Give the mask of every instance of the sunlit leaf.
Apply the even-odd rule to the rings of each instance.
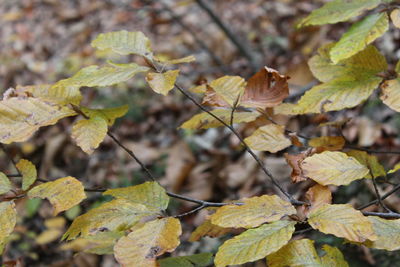
[[[281,221],[277,221],[270,224],[265,224],[257,228],[248,230],[237,236],[227,241],[221,246],[219,248],[215,258],[215,265],[218,267],[223,267],[229,265],[235,265],[242,264],[264,258],[268,255],[278,250],[289,241],[295,229],[294,226],[296,223],[292,221],[287,221],[283,220]]]
[[[391,80],[388,80],[384,82],[381,86],[382,93],[380,97],[383,102],[384,103],[392,109],[398,112],[400,112],[400,79],[395,79]]]
[[[384,249],[389,251],[400,250],[400,219],[393,220],[389,220],[374,216],[367,216],[368,220],[373,224],[373,228],[377,236],[377,240],[373,241],[366,241],[364,244],[370,247],[378,249]]]
[[[80,235],[83,237],[101,232],[123,230],[128,229],[143,218],[148,217],[148,218],[158,216],[154,211],[150,211],[146,206],[138,203],[133,203],[124,199],[115,199],[89,211],[86,213],[75,218],[73,222],[66,233],[64,234],[63,239],[72,240]]]
[[[309,140],[308,144],[313,147],[318,148],[322,148],[326,150],[330,150],[332,151],[337,150],[341,150],[345,144],[345,141],[343,137],[339,136],[323,136],[321,137],[313,138]]]
[[[268,151],[274,153],[283,149],[291,145],[291,141],[284,135],[285,131],[285,127],[281,125],[272,124],[268,124],[259,128],[249,137],[245,138],[245,143],[251,148],[258,151]]]
[[[392,22],[395,27],[400,28],[400,9],[398,8],[394,9],[390,14],[390,17]]]
[[[76,113],[71,109],[65,106],[61,106],[48,101],[44,101],[40,99],[30,97],[24,98],[12,97],[0,101],[0,142],[7,144],[14,142],[22,142],[27,140],[35,132],[41,127],[55,124],[59,120],[65,117],[76,115]]]
[[[354,158],[352,157],[348,157],[344,152],[336,152],[326,151],[307,158],[301,163],[301,167],[305,175],[322,185],[346,185],[355,180],[365,177],[369,172],[368,168],[363,165]]]
[[[341,38],[334,46],[330,51],[330,55],[333,63],[335,64],[342,60],[350,57],[354,55],[358,52],[362,50],[369,44],[379,37],[387,31],[389,27],[388,16],[384,11],[383,13],[377,13],[366,16],[364,19],[354,24]]]
[[[325,252],[324,256],[320,257],[314,247],[314,241],[307,239],[301,239],[299,240],[293,240],[276,252],[272,254],[267,257],[267,262],[269,267],[286,267],[290,266],[303,267],[349,267],[342,254],[336,247],[332,247],[327,245],[323,245],[323,249]]]
[[[230,106],[233,107],[242,94],[243,94],[246,83],[242,77],[238,76],[224,76],[217,79],[208,84],[208,89],[204,97],[203,102],[204,103],[211,105],[214,103],[219,103],[222,101],[218,101],[214,98],[220,98],[224,101]],[[223,106],[221,105],[213,105],[215,106]]]
[[[249,79],[246,86],[245,91],[241,99],[240,104],[246,107],[252,107],[264,109],[268,107],[272,107],[276,106],[282,102],[289,94],[288,82],[287,81],[288,77],[283,75],[279,74],[279,72],[271,68],[264,67]]]
[[[188,63],[192,62],[196,60],[195,56],[192,55],[181,58],[175,59],[164,60],[164,59],[157,58],[158,61],[164,64],[171,64],[171,65],[175,64]]]
[[[368,168],[371,171],[364,177],[369,178],[375,178],[381,176],[385,176],[386,172],[384,168],[379,162],[376,156],[372,155],[369,155],[367,152],[363,151],[355,150],[351,150],[346,152],[347,155],[353,157],[359,162]]]
[[[167,95],[169,91],[173,89],[175,85],[176,80],[179,74],[179,70],[171,70],[163,73],[160,73],[148,72],[146,76],[146,80],[151,88],[155,92],[163,95]]]
[[[34,183],[37,178],[37,171],[35,165],[31,162],[27,160],[23,159],[20,159],[16,165],[16,167],[21,174],[22,176],[22,190],[26,190]]]
[[[102,193],[105,195],[110,195],[118,199],[122,198],[131,201],[129,202],[145,205],[149,210],[154,211],[161,211],[165,210],[168,206],[169,198],[164,188],[160,186],[157,182],[146,182],[139,185],[122,188],[110,189]]]
[[[107,125],[107,121],[102,117],[98,116],[94,116],[87,119],[82,119],[73,124],[71,135],[72,139],[74,139],[78,146],[85,152],[90,155],[94,152],[94,151],[104,139],[107,134],[108,129]]]
[[[202,112],[193,116],[193,117],[182,124],[179,128],[196,130],[199,129],[205,129],[223,126],[221,122],[218,121],[206,112]],[[235,111],[233,115],[233,123],[240,123],[253,121],[262,114],[258,112],[239,112]],[[216,109],[216,110],[209,111],[216,116],[229,125],[231,120],[231,110],[223,109]]]
[[[96,39],[92,41],[91,45],[96,48],[103,50],[110,49],[114,52],[123,55],[134,54],[151,58],[152,56],[151,44],[149,39],[141,32],[130,32],[123,30],[119,31],[99,34]]]
[[[194,242],[199,240],[203,237],[205,236],[212,237],[212,238],[222,236],[232,231],[234,229],[230,228],[220,227],[220,226],[212,224],[210,220],[206,220],[193,231],[189,239],[190,242]]]
[[[13,232],[16,223],[17,217],[17,215],[14,202],[10,202],[4,201],[0,203],[0,253],[2,253],[3,249],[6,244],[8,236]]]
[[[28,196],[31,198],[37,197],[42,199],[47,198],[54,207],[54,215],[58,214],[59,212],[67,210],[76,205],[80,203],[86,197],[82,183],[75,178],[68,176],[69,177],[60,178],[54,181],[44,183],[33,188],[28,192]]]
[[[249,228],[256,227],[264,223],[276,221],[287,215],[291,215],[296,213],[296,209],[290,204],[292,203],[283,200],[276,195],[264,195],[259,197],[254,197],[243,200],[244,205],[226,205],[218,209],[211,217],[211,223],[223,227],[242,228],[240,227]]]
[[[306,193],[306,197],[310,204],[310,210],[318,208],[324,205],[325,204],[331,204],[332,202],[332,194],[328,187],[317,184],[308,189]]]
[[[157,267],[156,257],[168,252],[172,252],[180,244],[179,237],[182,232],[179,220],[175,218],[168,217],[168,218],[159,219],[147,223],[140,227],[134,228],[129,235],[118,240],[114,248],[115,257],[119,263],[123,266],[152,267]]]
[[[81,107],[82,112],[87,116],[91,118],[95,116],[99,116],[106,120],[108,126],[112,126],[117,118],[119,118],[123,116],[127,113],[129,109],[129,105],[125,105],[121,106],[112,108],[96,109],[92,109],[84,107]]]
[[[41,85],[25,86],[17,86],[16,91],[18,95],[31,95],[36,98],[39,98],[45,101],[50,101],[50,102],[62,105],[71,104],[79,105],[82,98],[82,96],[80,92],[79,87],[57,85],[57,83],[54,85],[49,85],[45,84]]]
[[[312,13],[301,21],[298,25],[300,27],[311,25],[316,25],[331,24],[339,22],[346,21],[353,17],[360,15],[364,11],[372,9],[379,5],[381,1],[379,0],[334,0],[327,3],[322,7],[318,9],[312,11]]]
[[[10,191],[12,187],[12,185],[10,181],[6,175],[2,172],[0,172],[0,195],[3,194],[4,194]]]
[[[376,240],[377,237],[373,229],[372,224],[360,211],[356,210],[349,204],[326,204],[310,211],[308,222],[313,228],[327,234],[332,234],[338,237],[342,237],[350,241],[359,242],[363,242],[367,240]]]
[[[213,261],[213,254],[211,253],[198,253],[200,254],[196,254],[188,256],[172,257],[163,259],[158,261],[160,265],[160,267],[206,267],[211,265]]]
[[[400,163],[397,163],[392,169],[388,171],[388,174],[398,172],[396,171],[400,170]]]

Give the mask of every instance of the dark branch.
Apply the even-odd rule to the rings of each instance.
[[[385,194],[381,196],[381,200],[383,200],[385,199],[396,192],[396,191],[400,189],[400,184],[399,184],[395,186],[392,190]],[[356,209],[360,210],[364,209],[368,207],[379,203],[377,199],[375,200],[370,202]]]

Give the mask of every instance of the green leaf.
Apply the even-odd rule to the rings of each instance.
[[[138,222],[143,218],[147,217],[149,218],[158,216],[154,211],[150,211],[146,206],[138,203],[133,203],[124,199],[115,199],[89,211],[86,213],[77,217],[73,222],[63,237],[63,239],[71,240],[79,236],[85,237],[99,232],[110,231],[120,231],[128,229]]]
[[[169,198],[164,188],[160,186],[157,182],[147,182],[139,185],[122,188],[110,189],[104,192],[103,195],[110,195],[118,199],[122,198],[131,201],[129,202],[145,205],[149,210],[154,211],[161,211],[165,210],[168,206]]]
[[[228,240],[220,246],[216,255],[214,263],[217,267],[221,267],[229,265],[236,265],[258,260],[263,258],[272,253],[278,250],[290,240],[295,229],[294,226],[297,222],[281,220],[283,221],[277,221],[270,224],[265,224],[257,228],[247,230],[234,238]]]
[[[22,190],[26,190],[36,181],[37,177],[37,171],[35,165],[31,162],[27,160],[23,159],[22,159],[15,165],[18,170],[22,175]]]
[[[117,118],[119,118],[123,116],[127,113],[129,109],[129,105],[125,105],[121,106],[112,108],[96,109],[92,109],[84,107],[81,107],[82,112],[87,116],[91,118],[95,116],[99,116],[106,120],[108,126],[112,126]]]
[[[381,176],[386,176],[386,172],[384,168],[379,162],[376,156],[370,155],[367,152],[363,151],[355,150],[351,150],[345,153],[348,154],[346,155],[353,157],[359,162],[368,168],[371,171],[364,177],[367,178],[375,178]]]
[[[70,87],[84,87],[82,86],[92,87],[101,86],[99,87],[109,86],[123,82],[128,80],[138,73],[147,72],[149,68],[137,65],[136,63],[130,63],[128,64],[114,64],[111,66],[105,66],[101,67],[94,65],[89,66],[82,69],[70,78],[59,81],[53,86]]]
[[[285,127],[281,125],[269,124],[259,128],[249,137],[245,138],[245,142],[251,149],[259,151],[268,151],[274,153],[286,148],[291,145],[291,141],[284,135],[285,131]]]
[[[67,210],[80,203],[86,197],[82,183],[75,178],[68,176],[69,177],[60,178],[54,181],[44,183],[33,188],[28,192],[28,196],[31,198],[37,197],[42,199],[47,198],[54,207],[54,215],[58,214],[59,212]]]
[[[154,92],[164,95],[167,95],[169,91],[173,89],[175,85],[176,80],[179,74],[179,70],[171,70],[163,73],[159,73],[149,72],[146,76],[146,80]]]
[[[73,124],[71,135],[72,139],[74,139],[78,146],[86,153],[91,155],[94,151],[104,139],[107,134],[108,129],[107,122],[103,117],[98,116],[94,116],[87,119],[82,119]]]
[[[0,172],[0,195],[3,194],[4,194],[10,191],[12,187],[12,185],[10,181],[6,175],[2,172]]]
[[[377,236],[377,240],[373,241],[366,241],[364,244],[369,247],[379,249],[384,249],[390,251],[400,250],[400,219],[393,220],[389,220],[373,216],[367,216],[368,220],[373,224],[373,228]]]
[[[14,229],[16,223],[17,217],[17,215],[14,202],[10,201],[12,202],[2,201],[4,202],[0,202],[0,253],[2,253],[3,249],[6,244],[8,238]]]
[[[389,26],[389,22],[388,17],[386,13],[375,13],[377,14],[372,14],[364,18],[363,20],[356,23],[348,30],[334,46],[330,51],[330,55],[333,62],[335,64],[342,60],[350,57],[356,54],[360,51],[364,49],[367,45],[371,43],[378,38],[388,30]]]
[[[369,45],[363,50],[353,56],[343,60],[338,64],[332,63],[329,55],[332,48],[337,43],[330,43],[323,46],[318,49],[318,54],[312,57],[308,62],[310,69],[314,76],[322,82],[327,82],[338,79],[343,80],[361,80],[373,76],[378,73],[387,70],[387,64],[383,55],[373,45]]]
[[[158,261],[160,265],[160,267],[206,267],[211,265],[213,261],[213,254],[211,253],[198,253],[200,254],[196,254],[188,256],[172,257],[163,259]]]
[[[322,7],[313,11],[310,15],[302,20],[298,25],[298,27],[301,27],[309,25],[316,25],[331,24],[348,20],[359,15],[363,12],[374,8],[380,4],[381,0],[334,0],[327,3]]]
[[[124,30],[120,31],[99,34],[96,39],[92,41],[91,45],[96,48],[102,50],[110,49],[114,52],[123,55],[133,54],[143,56],[148,58],[152,58],[152,53],[150,40],[141,32],[130,32]]]
[[[218,121],[206,112],[202,112],[193,116],[193,117],[182,124],[179,128],[186,129],[194,129],[192,130],[203,129],[213,128],[223,126],[221,122]],[[233,123],[251,122],[257,119],[261,114],[258,112],[234,112],[234,116]],[[223,109],[217,109],[210,111],[212,113],[223,121],[229,125],[231,118],[231,110]]]
[[[394,110],[398,112],[400,112],[400,78],[396,79],[390,80],[388,80],[384,82],[381,86],[382,93],[380,97],[381,100],[389,107]]]

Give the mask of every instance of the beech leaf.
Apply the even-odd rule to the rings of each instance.
[[[0,253],[2,253],[3,249],[6,244],[8,240],[9,235],[13,232],[15,225],[16,225],[17,215],[14,202],[2,201],[4,202],[0,202]]]
[[[328,187],[317,184],[307,190],[306,195],[307,200],[311,203],[309,204],[311,204],[309,208],[310,210],[318,208],[324,205],[325,204],[331,204],[332,202],[332,194]]]
[[[12,185],[8,177],[2,172],[0,172],[0,195],[3,194],[4,194],[10,191],[12,187]]]
[[[379,249],[384,249],[390,251],[400,250],[400,219],[393,220],[389,220],[374,216],[367,216],[368,220],[372,223],[374,230],[377,236],[377,239],[373,241],[368,240],[364,244],[369,247]]]
[[[146,76],[146,80],[154,92],[164,95],[167,95],[169,91],[173,89],[175,85],[176,80],[179,74],[179,70],[172,70],[162,73],[160,73],[148,72]]]
[[[189,239],[190,242],[194,242],[199,240],[203,237],[205,236],[214,238],[222,236],[232,231],[234,229],[232,228],[228,228],[215,225],[211,223],[211,220],[206,220],[193,231]]]
[[[364,177],[367,178],[376,178],[380,176],[386,176],[386,172],[384,168],[379,162],[376,156],[372,155],[369,155],[367,152],[358,150],[351,150],[346,152],[347,155],[352,157],[365,166],[369,169],[370,173],[369,173]]]
[[[325,150],[329,150],[332,151],[337,150],[341,150],[345,144],[345,141],[343,137],[339,136],[323,136],[321,137],[313,138],[309,140],[308,144],[313,147],[317,148],[321,148]]]
[[[22,176],[22,190],[26,190],[36,181],[37,177],[37,171],[35,165],[31,162],[27,160],[23,159],[20,159],[16,165],[16,167],[21,174]]]
[[[281,125],[272,124],[268,124],[257,129],[252,135],[248,137],[244,140],[247,145],[251,148],[258,151],[268,151],[274,153],[286,148],[291,145],[291,141],[284,135],[285,127]]]
[[[400,78],[398,79],[388,80],[384,82],[381,86],[382,93],[380,97],[381,100],[389,107],[394,110],[398,112],[400,112]]]
[[[125,105],[121,106],[112,108],[96,109],[92,109],[84,107],[81,107],[82,112],[87,116],[90,118],[97,116],[101,117],[105,120],[107,121],[107,126],[112,126],[117,118],[119,118],[123,116],[127,113],[129,109],[128,105]]]
[[[231,107],[235,106],[235,104],[240,98],[244,91],[246,83],[244,79],[239,76],[224,76],[213,81],[207,85],[207,90],[203,100],[203,104],[207,104],[213,106],[220,106]]]
[[[211,265],[213,261],[213,254],[211,253],[201,253],[188,256],[171,257],[160,260],[158,262],[160,265],[160,267],[204,267],[211,266]]]
[[[93,153],[94,151],[100,144],[104,139],[107,134],[108,129],[107,125],[107,121],[102,117],[98,116],[94,116],[87,119],[82,119],[73,124],[71,136],[82,150],[89,155]]]

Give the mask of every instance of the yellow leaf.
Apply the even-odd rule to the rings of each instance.
[[[368,168],[370,172],[364,177],[367,178],[375,178],[381,176],[386,176],[386,174],[385,170],[381,164],[379,162],[376,156],[370,155],[368,153],[364,151],[355,150],[351,150],[345,153],[348,154],[346,155],[353,157],[359,162]]]
[[[4,194],[10,191],[12,187],[11,183],[7,176],[2,172],[0,172],[0,195],[3,194]]]
[[[65,225],[66,221],[64,217],[53,217],[55,218],[46,219],[44,223],[45,226],[49,229],[63,229]]]
[[[80,203],[86,197],[82,183],[75,178],[70,176],[62,178],[60,178],[54,181],[44,183],[33,188],[28,192],[28,196],[31,198],[37,197],[42,199],[47,198],[54,207],[54,215],[58,214],[59,212],[67,210],[76,205]]]
[[[398,172],[396,171],[400,170],[400,163],[397,163],[392,169],[388,171],[388,174]]]
[[[36,244],[42,245],[47,244],[56,240],[62,235],[62,230],[60,229],[50,229],[46,230],[36,237],[35,242],[36,240]]]
[[[165,210],[168,206],[169,198],[164,188],[160,186],[157,182],[145,182],[145,183],[138,185],[122,188],[110,189],[104,192],[103,195],[110,195],[118,199],[124,199],[128,200],[133,203],[136,203],[144,205],[150,210],[156,212]]]
[[[213,254],[211,253],[201,253],[188,256],[171,257],[162,259],[157,262],[160,264],[160,267],[204,267],[211,266],[213,262]]]
[[[165,59],[157,58],[158,61],[165,64],[171,64],[171,65],[175,64],[188,63],[192,62],[196,60],[195,56],[192,55],[181,58],[166,60]]]
[[[127,104],[122,106],[111,108],[97,109],[93,109],[82,107],[81,108],[82,112],[87,116],[90,118],[97,116],[99,116],[106,120],[108,126],[112,126],[117,118],[119,118],[123,116],[127,113],[129,108]]]
[[[154,92],[164,95],[167,95],[169,91],[173,89],[175,85],[176,80],[179,74],[179,70],[172,70],[162,73],[157,73],[151,72],[147,73],[146,78],[146,80]]]
[[[313,11],[310,15],[303,19],[298,25],[298,27],[301,27],[309,25],[316,25],[331,24],[339,22],[346,21],[353,17],[356,17],[366,10],[372,9],[379,5],[381,1],[379,0],[356,0],[352,1],[346,0],[334,0],[327,3],[322,7]]]
[[[296,209],[290,204],[292,203],[283,200],[276,195],[264,195],[259,197],[254,197],[243,200],[244,205],[226,205],[218,209],[210,218],[212,224],[223,227],[242,228],[240,227],[249,228],[256,227],[264,223],[276,221],[287,215],[291,215],[296,213]]]
[[[75,112],[67,107],[32,97],[22,98],[13,97],[1,100],[0,102],[0,142],[7,144],[14,142],[22,142],[27,140],[35,132],[41,127],[55,124],[59,120],[65,117],[76,115]]]
[[[319,154],[315,154],[312,156],[307,158],[301,163],[301,167],[305,175],[322,185],[345,185],[349,184],[353,181],[365,177],[369,172],[368,168],[367,168],[352,157],[348,157],[344,152],[336,152],[326,151]]]
[[[400,79],[395,79],[393,80],[388,80],[384,82],[381,86],[382,93],[380,97],[380,98],[383,102],[384,103],[392,109],[398,112],[400,112]]]
[[[317,252],[314,246],[314,241],[307,239],[301,239],[299,240],[293,240],[283,247],[278,251],[272,254],[267,257],[267,263],[269,267],[285,267],[289,266],[304,267],[348,267],[349,265],[345,260],[341,252],[335,247],[331,247],[327,245],[322,246],[325,252],[325,256],[319,257]]]
[[[207,89],[207,84],[206,83],[190,88],[189,90],[190,92],[198,94],[205,93]]]
[[[26,190],[36,181],[37,177],[37,171],[35,165],[31,162],[27,160],[23,159],[22,159],[15,165],[18,170],[22,175],[22,190]]]
[[[238,76],[224,76],[222,77],[212,81],[209,85],[215,92],[215,93],[228,103],[230,106],[234,106],[235,103],[238,99],[243,94],[246,83],[244,79],[242,77]]]
[[[368,220],[373,224],[373,228],[377,236],[377,240],[373,241],[366,241],[364,244],[372,248],[380,249],[384,249],[390,251],[400,250],[400,219],[393,220],[389,220],[381,218],[374,216],[367,216]]]
[[[372,224],[360,211],[356,210],[349,204],[333,204],[335,205],[325,204],[311,211],[308,216],[309,217],[308,222],[313,228],[327,234],[332,234],[338,237],[344,238],[350,241],[359,242],[363,242],[367,240],[376,240],[377,238],[373,229]]]
[[[156,257],[168,252],[172,252],[180,244],[179,237],[182,232],[180,223],[178,219],[169,217],[169,218],[158,219],[147,223],[140,227],[134,228],[129,235],[118,240],[114,248],[115,259],[123,266],[148,267],[157,267]]]
[[[348,30],[334,46],[330,52],[330,56],[334,64],[335,64],[342,60],[350,57],[356,54],[383,34],[388,30],[389,26],[388,15],[384,12],[380,13],[377,13],[366,16],[364,19],[352,25],[352,27]]]
[[[259,151],[268,151],[274,153],[283,149],[291,145],[291,141],[284,135],[284,131],[285,127],[280,125],[270,124],[259,128],[251,135],[244,140],[248,146],[252,149]]]
[[[232,231],[232,228],[227,228],[221,227],[217,225],[212,224],[210,220],[206,220],[193,231],[189,239],[190,242],[194,242],[199,240],[203,237],[206,236],[214,238],[215,237],[219,237],[224,235]]]
[[[134,54],[150,58],[152,57],[152,54],[150,40],[141,32],[130,32],[123,30],[119,31],[99,34],[96,39],[92,41],[91,45],[96,48],[102,50],[110,49],[114,52],[123,55]]]
[[[233,238],[228,240],[220,246],[215,258],[215,265],[218,267],[223,267],[229,265],[237,265],[242,264],[260,259],[278,250],[290,240],[295,229],[294,226],[296,223],[292,221],[287,221],[283,220],[281,221],[277,221],[270,224],[265,224],[257,228],[247,230],[241,234]]]
[[[45,101],[50,101],[50,102],[62,105],[72,104],[79,105],[82,98],[82,96],[80,92],[79,87],[68,86],[52,85],[42,84],[44,85],[22,86],[17,86],[16,90],[19,95],[23,94],[27,95],[31,95],[36,98],[39,98]]]
[[[308,189],[306,193],[306,197],[309,202],[310,202],[311,206],[310,205],[310,210],[318,208],[324,205],[325,204],[331,204],[332,202],[332,196],[331,192],[328,187],[317,184]]]
[[[398,8],[396,9],[395,9],[390,13],[390,17],[394,26],[398,28],[400,28],[400,9]]]
[[[182,124],[179,128],[196,130],[199,129],[205,129],[223,126],[222,124],[206,112],[202,112],[193,116],[192,118]],[[233,122],[236,123],[249,122],[254,120],[262,114],[255,112],[234,112]],[[231,110],[223,109],[216,109],[216,110],[209,111],[216,116],[229,125],[231,118]]]
[[[89,119],[82,119],[74,123],[71,134],[71,136],[75,141],[80,148],[85,152],[90,155],[99,145],[104,139],[107,134],[108,129],[107,125],[107,121],[102,117],[98,116],[94,116]]]
[[[8,236],[13,232],[16,222],[16,216],[17,216],[14,202],[10,202],[2,201],[4,202],[0,202],[0,253],[2,252],[4,247],[6,244]]]
[[[341,150],[345,144],[345,141],[343,137],[339,136],[323,136],[321,137],[313,138],[307,143],[311,146],[317,148],[322,148],[326,150]]]
[[[115,199],[89,211],[86,213],[75,218],[73,222],[63,237],[63,239],[71,240],[80,235],[84,237],[95,234],[99,232],[109,231],[124,230],[128,229],[143,218],[158,215],[153,211],[151,211],[141,204],[137,203],[133,203],[124,199]]]
[[[321,81],[326,82],[337,79],[344,80],[348,79],[361,80],[374,75],[380,72],[387,70],[387,64],[383,55],[378,51],[376,47],[372,45],[368,45],[365,49],[354,55],[341,61],[340,64],[333,64],[329,55],[331,50],[337,43],[330,43],[323,46],[318,49],[318,54],[312,57],[308,62],[310,69],[315,77]]]
[[[99,87],[109,86],[123,82],[128,80],[138,73],[145,72],[149,70],[149,68],[137,65],[136,63],[122,64],[118,64],[112,63],[112,66],[107,66],[101,67],[94,65],[89,66],[82,69],[75,74],[71,77],[60,81],[55,84],[54,87],[84,87],[82,86],[92,87],[101,86]]]

